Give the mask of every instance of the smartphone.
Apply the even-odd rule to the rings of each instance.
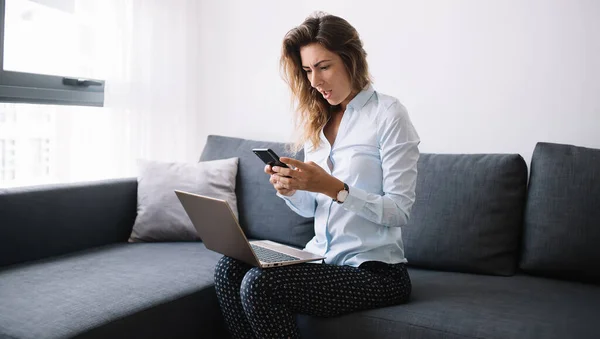
[[[251,150],[266,164],[272,166],[276,166],[288,168],[288,166],[280,161],[278,156],[273,150],[269,149],[257,149],[259,148]]]

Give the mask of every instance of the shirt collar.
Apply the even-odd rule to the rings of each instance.
[[[375,92],[371,84],[369,84],[362,89],[348,104],[347,106],[352,109],[356,111],[362,109],[374,93]]]

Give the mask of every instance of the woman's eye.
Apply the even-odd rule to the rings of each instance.
[[[330,67],[328,66],[325,66],[321,67],[321,70],[326,70]]]
[[[312,72],[311,70],[306,70],[304,71],[308,74]]]

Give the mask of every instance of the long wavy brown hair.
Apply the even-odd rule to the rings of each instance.
[[[353,93],[358,93],[371,82],[366,59],[367,54],[355,28],[342,18],[322,12],[317,12],[308,17],[302,24],[290,30],[284,37],[280,64],[282,76],[290,88],[292,95],[292,104],[296,106],[294,121],[296,129],[299,132],[290,148],[291,152],[298,152],[309,140],[313,149],[318,148],[320,141],[319,133],[326,124],[332,112],[339,108],[329,104],[316,89],[312,87],[308,78],[302,67],[300,49],[305,46],[317,42],[330,51],[340,55],[350,79]]]

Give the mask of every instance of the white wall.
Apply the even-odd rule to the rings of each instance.
[[[202,3],[200,43],[202,52],[200,69],[202,109],[199,130],[200,148],[209,133],[265,140],[288,141],[291,129],[289,93],[280,76],[278,65],[281,41],[286,31],[301,23],[313,10],[322,10],[346,18],[359,32],[365,45],[372,74],[378,91],[398,97],[407,107],[422,140],[421,151],[445,153],[520,153],[529,162],[536,141],[548,141],[600,148],[600,0],[514,0],[346,1],[206,1]]]

